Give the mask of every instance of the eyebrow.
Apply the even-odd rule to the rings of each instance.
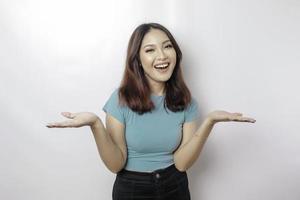
[[[144,48],[148,46],[154,46],[154,44],[148,44],[143,47]],[[161,44],[163,44],[170,41],[169,39],[167,40],[166,40]]]

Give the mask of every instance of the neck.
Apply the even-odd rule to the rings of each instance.
[[[165,83],[161,83],[163,84],[154,84],[150,85],[151,91],[152,94],[161,96],[164,95],[165,91]]]

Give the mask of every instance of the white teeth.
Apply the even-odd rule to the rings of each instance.
[[[155,68],[166,68],[169,64],[167,62],[166,64],[156,65]]]

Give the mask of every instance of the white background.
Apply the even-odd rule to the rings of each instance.
[[[178,41],[183,53],[183,67],[184,77],[193,95],[198,101],[203,119],[207,113],[217,109],[242,113],[257,120],[256,124],[232,122],[218,123],[211,133],[199,158],[188,171],[190,189],[193,200],[280,200],[284,199],[295,200],[300,199],[300,134],[300,96],[299,92],[300,36],[300,2],[296,0],[187,0],[183,1],[167,0],[136,1],[62,0],[44,1],[38,0],[0,0],[0,7],[0,174],[0,199],[11,200],[86,200],[110,199],[115,175],[106,168],[99,156],[93,136],[88,127],[76,129],[48,129],[45,123],[64,120],[59,112],[66,111],[74,112],[87,111],[97,113],[105,123],[105,114],[102,107],[114,89],[119,86],[123,73],[128,40],[135,27],[144,22],[157,22],[167,27]]]

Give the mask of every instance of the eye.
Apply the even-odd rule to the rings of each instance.
[[[148,49],[145,51],[146,53],[154,51],[154,49]]]
[[[172,48],[173,47],[172,44],[169,44],[164,47],[166,48]]]

